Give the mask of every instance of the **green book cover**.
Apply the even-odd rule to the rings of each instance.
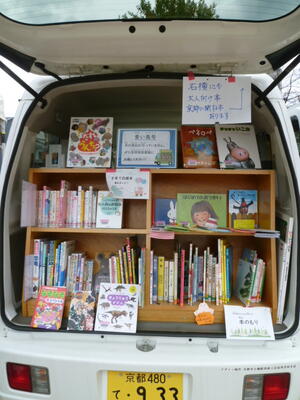
[[[177,223],[186,223],[210,229],[214,229],[220,226],[222,227],[227,226],[226,210],[227,204],[226,194],[215,194],[193,193],[177,193],[177,206],[176,217]]]

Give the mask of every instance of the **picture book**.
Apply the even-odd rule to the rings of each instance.
[[[113,131],[113,118],[109,117],[72,117],[70,125],[67,161],[67,167],[95,168],[96,167],[109,168],[111,165],[112,143]]]
[[[229,190],[228,197],[228,209],[229,227],[237,229],[254,229],[258,227],[258,207],[257,190]]]
[[[152,225],[156,227],[163,227],[167,225],[174,224],[176,223],[176,199],[174,198],[157,198],[153,200],[153,223]]]
[[[216,137],[220,168],[243,169],[257,169],[261,168],[260,156],[259,155],[254,126],[250,124],[222,125],[216,124]]]
[[[67,330],[72,330],[89,331],[93,330],[95,313],[95,297],[88,291],[79,291],[74,293],[71,300],[69,314],[68,319]]]
[[[110,191],[98,191],[97,198],[96,223],[96,228],[122,228],[123,203],[123,199],[118,199],[110,196]]]
[[[243,259],[240,259],[238,265],[238,269],[235,289],[235,293],[236,295],[244,304],[248,304],[250,302],[251,292],[251,287],[253,284],[255,270],[254,272],[254,264],[250,263],[250,262]]]
[[[215,194],[193,193],[178,193],[177,196],[176,215],[177,223],[194,225],[206,229],[214,229],[220,226],[226,226],[226,211],[227,207],[226,200],[226,194]]]
[[[183,164],[184,168],[218,168],[218,157],[216,141],[215,130],[215,126],[181,126],[181,144],[182,148]]]
[[[276,211],[276,228],[280,233],[280,237],[277,242],[277,249],[278,271],[278,300],[277,319],[277,323],[282,323],[285,301],[287,287],[287,283],[289,271],[290,260],[293,231],[294,218],[280,211]]]
[[[94,330],[97,331],[123,332],[132,333],[136,333],[137,324],[138,302],[140,286],[133,284],[123,284],[101,283],[100,288],[96,313],[95,326]]]
[[[61,325],[63,313],[66,294],[66,287],[56,287],[42,286],[39,290],[38,296],[36,302],[34,313],[31,322],[31,327],[36,328],[41,328],[53,330],[58,330]]]

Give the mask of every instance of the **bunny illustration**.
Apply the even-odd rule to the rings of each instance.
[[[167,216],[170,224],[172,224],[176,223],[176,206],[174,202],[174,201],[171,200],[170,203],[170,208],[167,213]]]

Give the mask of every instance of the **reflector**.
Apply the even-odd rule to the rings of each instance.
[[[30,370],[30,366],[26,365],[11,363],[7,363],[7,374],[8,380],[10,387],[14,389],[23,391],[32,392],[32,387]]]
[[[281,374],[272,374],[264,376],[263,389],[263,393],[262,400],[283,400],[287,399],[289,391],[290,381],[290,373],[283,373]]]

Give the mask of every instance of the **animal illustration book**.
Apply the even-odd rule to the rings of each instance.
[[[168,225],[177,223],[176,222],[176,198],[157,198],[153,200],[153,206],[154,210],[153,215],[153,226],[158,227],[162,227]]]
[[[58,330],[61,325],[64,306],[66,294],[66,287],[58,287],[42,286],[39,291],[34,313],[31,322],[31,327],[36,328],[42,328],[52,330]]]
[[[183,164],[184,168],[218,168],[218,157],[216,141],[215,130],[214,126],[181,126],[181,141],[183,160]]]
[[[67,167],[93,168],[98,167],[107,168],[111,166],[112,141],[113,133],[113,118],[109,117],[72,117],[71,119],[69,137],[67,161]]]
[[[131,284],[100,283],[100,288],[97,307],[94,331],[101,331],[120,332],[135,333],[137,325],[138,302],[140,287],[139,285]]]
[[[68,319],[67,330],[72,330],[89,331],[93,330],[94,323],[95,309],[95,297],[88,291],[78,291],[73,294],[70,305],[70,309]]]
[[[216,124],[216,136],[220,167],[220,168],[239,169],[261,169],[261,163],[257,143],[254,126],[250,124],[224,125]]]
[[[121,228],[122,226],[123,203],[123,199],[118,199],[111,196],[109,191],[98,191],[97,198],[96,224],[96,228]]]
[[[229,190],[228,197],[229,219],[229,227],[237,229],[254,229],[258,227],[258,221],[257,190]]]
[[[177,223],[181,224],[194,225],[201,228],[208,229],[214,229],[219,226],[223,227],[226,226],[226,194],[216,194],[194,193],[178,193],[177,196],[177,208],[176,206]]]

